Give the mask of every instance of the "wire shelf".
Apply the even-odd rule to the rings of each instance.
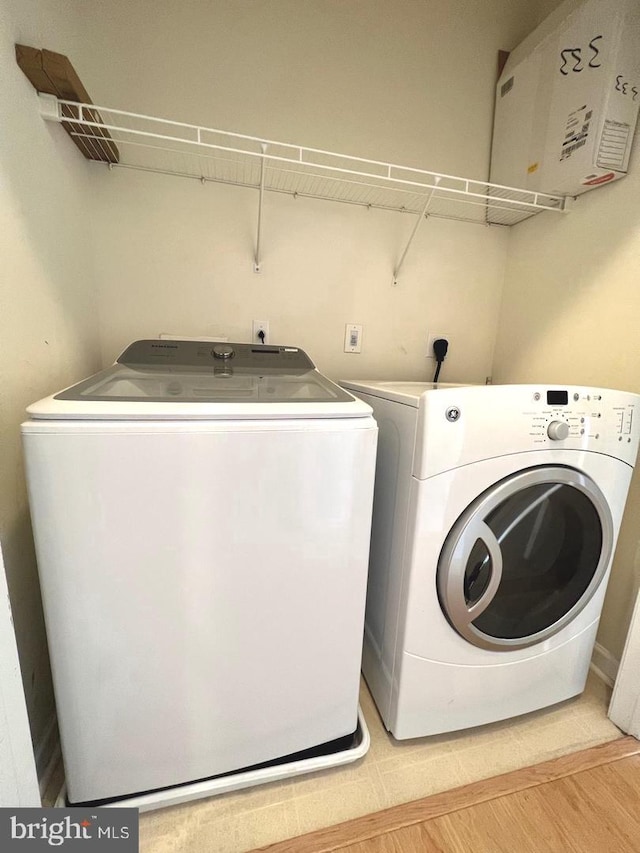
[[[98,106],[62,100],[46,95],[39,95],[44,118],[62,123],[69,134],[79,142],[87,159],[108,163],[110,167],[124,167],[307,197],[430,216],[510,226],[543,211],[562,212],[565,208],[565,197],[519,189],[264,139]]]

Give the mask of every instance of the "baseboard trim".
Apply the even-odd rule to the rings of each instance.
[[[598,677],[611,687],[613,687],[616,679],[620,663],[607,649],[600,644],[596,642],[593,652],[590,667]]]
[[[61,758],[61,751],[56,716],[53,712],[34,750],[35,761],[40,793],[42,798],[48,787],[55,769]]]

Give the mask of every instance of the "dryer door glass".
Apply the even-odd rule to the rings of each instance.
[[[438,591],[442,607],[454,628],[473,644],[492,649],[510,649],[528,646],[552,635],[569,623],[588,603],[606,574],[612,551],[613,527],[610,512],[602,493],[588,477],[572,469],[556,466],[531,469],[501,481],[478,498],[462,515],[451,530],[442,552],[438,568]]]

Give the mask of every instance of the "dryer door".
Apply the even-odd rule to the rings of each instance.
[[[602,492],[590,478],[576,470],[560,466],[541,466],[515,474],[497,483],[477,498],[456,521],[445,542],[438,562],[437,583],[440,603],[452,627],[464,638],[475,645],[492,650],[513,650],[535,644],[553,635],[567,625],[588,603],[606,574],[613,548],[613,524],[610,511]]]

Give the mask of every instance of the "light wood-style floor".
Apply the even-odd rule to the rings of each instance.
[[[605,744],[438,794],[259,849],[269,853],[431,853],[640,853],[640,742],[631,737],[625,737]]]
[[[385,729],[364,682],[359,698],[371,737],[371,748],[363,759],[348,765],[140,814],[140,850],[148,853],[241,853],[291,840],[282,850],[298,853],[300,837],[352,820],[365,819],[413,802],[478,783],[484,791],[488,779],[623,738],[621,732],[606,716],[612,690],[591,673],[584,694],[561,704],[519,717],[474,729],[397,742]],[[340,847],[372,836],[370,832],[362,836],[340,837]],[[404,811],[401,822],[380,831],[407,826]],[[316,852],[323,848],[310,846],[302,850]]]

